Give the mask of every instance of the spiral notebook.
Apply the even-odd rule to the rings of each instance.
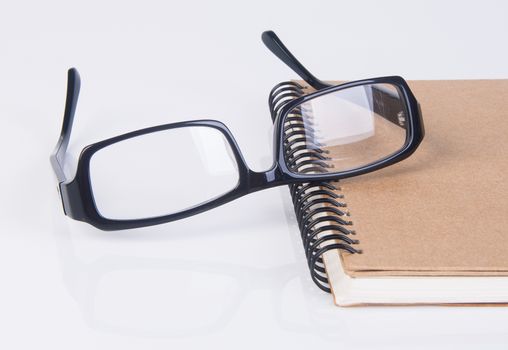
[[[312,277],[319,287],[332,292],[336,305],[343,306],[370,304],[503,304],[508,302],[508,80],[471,80],[467,81],[414,81],[408,83],[421,104],[427,136],[414,155],[398,164],[366,175],[334,182],[294,185],[290,189]],[[277,102],[284,98],[293,98],[312,90],[302,82],[288,82],[273,90],[270,99],[273,118],[278,110]],[[338,232],[349,239],[334,240],[332,236]],[[309,147],[318,157],[319,149]],[[287,154],[291,153],[291,145],[287,145]]]

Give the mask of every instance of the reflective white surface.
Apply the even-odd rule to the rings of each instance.
[[[2,4],[0,14],[0,38],[3,46],[0,73],[1,168],[0,175],[0,349],[190,349],[331,348],[448,349],[505,348],[508,341],[508,312],[506,308],[375,307],[341,309],[333,306],[331,297],[318,290],[310,281],[286,187],[257,193],[201,215],[167,225],[121,232],[103,232],[63,217],[48,159],[56,140],[64,106],[66,69],[76,65],[84,81],[70,151],[75,160],[83,145],[138,128],[195,118],[217,118],[229,125],[250,165],[258,171],[267,168],[272,161],[270,123],[266,100],[270,87],[283,80],[296,77],[263,47],[259,38],[261,31],[272,27],[310,69],[323,78],[348,80],[398,73],[408,79],[465,78],[508,78],[506,44],[506,3],[498,1],[466,2],[300,2],[146,2],[142,4],[92,1],[77,5],[58,1],[42,2],[31,1]]]

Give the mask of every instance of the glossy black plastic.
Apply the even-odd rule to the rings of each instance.
[[[424,136],[423,122],[417,101],[403,78],[396,76],[375,78],[356,81],[334,86],[330,86],[313,76],[287,49],[272,31],[263,33],[262,40],[272,52],[318,91],[295,99],[285,104],[274,115],[274,163],[271,168],[264,172],[256,172],[249,169],[233,136],[225,125],[215,120],[198,120],[168,124],[138,130],[92,144],[84,148],[80,155],[75,179],[70,180],[66,178],[63,169],[64,158],[69,140],[80,87],[80,78],[77,70],[73,68],[68,71],[68,81],[67,98],[62,129],[56,148],[51,157],[51,163],[57,177],[65,214],[74,219],[89,223],[102,230],[116,230],[134,228],[159,224],[185,218],[219,206],[249,193],[277,186],[290,184],[324,180],[333,180],[360,175],[380,169],[405,159],[415,151]],[[177,213],[163,216],[132,220],[111,220],[100,215],[95,204],[90,183],[90,159],[95,152],[114,143],[137,136],[164,130],[190,126],[200,126],[214,128],[222,132],[231,146],[238,165],[239,173],[239,182],[233,190],[219,197]],[[406,143],[400,151],[378,162],[356,169],[330,174],[297,174],[289,171],[284,158],[284,121],[288,113],[297,106],[315,97],[348,88],[366,84],[391,84],[398,87],[406,103],[408,115],[407,122],[407,136]]]

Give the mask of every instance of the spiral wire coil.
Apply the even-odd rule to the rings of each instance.
[[[307,183],[289,185],[292,200],[312,279],[319,288],[326,292],[331,291],[322,255],[331,250],[343,250],[353,254],[361,253],[361,250],[352,247],[360,242],[350,237],[356,233],[351,228],[352,222],[349,217],[343,195],[336,193],[342,190],[338,185],[338,181],[320,181]],[[289,169],[296,173],[327,173],[333,166],[330,161],[329,153],[319,141],[319,135],[314,126],[312,113],[301,105],[292,109],[286,117],[284,121],[283,129],[285,161]],[[269,104],[272,120],[274,122],[281,110],[287,103],[305,94],[305,87],[293,81],[279,83],[273,88],[269,96]]]

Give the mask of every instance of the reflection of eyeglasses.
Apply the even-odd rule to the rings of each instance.
[[[263,40],[267,47],[317,91],[304,95],[300,86],[294,85],[294,90],[269,101],[274,120],[275,162],[267,172],[255,172],[248,167],[231,133],[225,125],[216,120],[198,120],[162,125],[135,131],[92,144],[84,148],[79,158],[77,171],[73,180],[68,180],[63,170],[64,158],[69,140],[80,87],[80,77],[75,69],[69,69],[66,107],[61,134],[55,150],[51,157],[51,162],[57,177],[65,213],[72,218],[87,222],[101,229],[110,230],[126,229],[159,224],[184,218],[216,207],[252,192],[280,185],[323,180],[334,180],[363,174],[391,165],[406,158],[416,150],[424,135],[423,124],[418,103],[402,77],[382,77],[351,82],[334,86],[330,86],[316,78],[294,57],[273,32],[264,32]]]
[[[246,298],[257,292],[268,291],[272,300],[273,314],[283,328],[300,332],[307,331],[323,331],[319,311],[330,312],[329,305],[320,303],[321,299],[314,289],[305,288],[307,281],[297,263],[268,268],[259,268],[217,261],[196,261],[124,255],[110,253],[92,261],[83,260],[76,252],[69,229],[57,220],[56,241],[66,287],[79,306],[87,323],[95,329],[109,332],[124,333],[133,336],[168,337],[184,337],[198,334],[203,335],[224,327],[231,321]],[[308,325],[296,323],[284,302],[296,299],[306,301],[300,305],[291,304],[290,309],[304,311],[313,322]],[[336,333],[336,322],[331,329]]]
[[[236,263],[222,259],[195,260],[191,255],[186,259],[168,258],[166,253],[175,249],[174,240],[168,241],[142,236],[135,236],[135,242],[118,241],[119,236],[111,237],[114,242],[114,251],[109,251],[101,235],[94,238],[86,234],[86,244],[75,242],[85,230],[59,219],[55,207],[53,225],[56,248],[65,288],[75,302],[85,322],[94,330],[131,336],[162,338],[189,337],[197,334],[205,336],[229,326],[232,321],[242,316],[238,309],[252,306],[251,302],[261,295],[267,298],[266,314],[258,314],[258,318],[275,317],[276,326],[287,332],[302,334],[314,334],[321,337],[336,338],[344,335],[336,330],[345,327],[344,319],[336,316],[336,310],[330,308],[329,299],[322,299],[322,294],[311,286],[302,261],[257,267]],[[300,254],[296,222],[290,220],[290,239],[296,255]],[[165,242],[170,244],[162,250],[165,257],[153,256],[153,246],[164,247]],[[286,205],[283,216],[292,214],[288,196],[283,196]],[[177,239],[187,241],[196,239],[185,235]],[[139,241],[148,251],[137,249]]]
[[[272,290],[273,308],[280,309],[285,293],[295,293],[297,288],[301,288],[301,277],[293,272],[298,268],[294,265],[287,265],[271,269],[261,269],[224,263],[183,261],[134,257],[126,258],[117,256],[88,264],[81,274],[72,278],[83,278],[78,302],[84,305],[85,318],[95,327],[112,332],[125,332],[135,335],[166,336],[186,336],[198,333],[202,334],[216,330],[231,320],[243,300],[253,291],[267,289]],[[279,318],[283,317],[280,310],[274,310]],[[149,295],[149,300],[143,300],[140,296]]]

